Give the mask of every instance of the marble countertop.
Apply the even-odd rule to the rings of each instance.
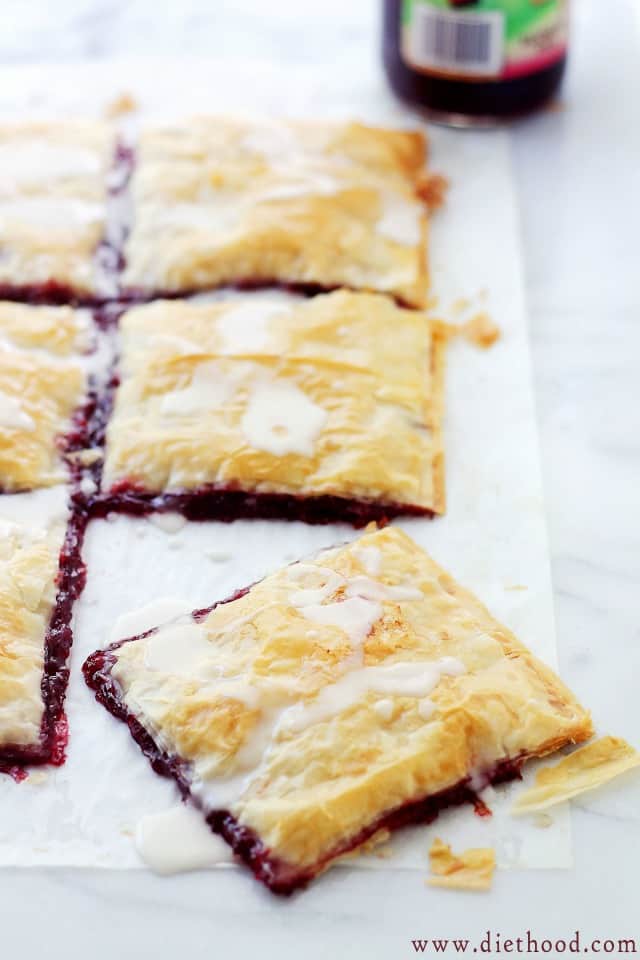
[[[640,212],[640,127],[633,122],[635,107],[631,94],[640,84],[640,16],[634,0],[576,0],[572,53],[568,80],[558,107],[512,127],[511,138],[520,196],[535,386],[552,557],[561,672],[581,700],[591,706],[598,728],[640,743],[640,635],[637,612],[640,583],[640,418],[637,224]],[[168,884],[148,874],[53,870],[4,871],[0,877],[0,918],[3,951],[30,960],[42,954],[55,958],[214,956],[222,949],[240,956],[336,956],[397,957],[413,955],[412,937],[472,937],[477,944],[489,928],[507,937],[530,930],[541,937],[570,937],[579,928],[584,939],[638,937],[635,857],[640,848],[640,782],[636,779],[577,801],[573,812],[575,868],[504,874],[492,896],[442,896],[434,917],[421,883],[402,871],[371,874],[366,903],[353,897],[349,871],[334,871],[311,897],[278,904],[234,874],[212,904],[210,890],[189,875]],[[377,71],[377,5],[371,0],[330,0],[305,4],[282,0],[173,0],[161,6],[148,0],[70,0],[54,5],[37,0],[21,5],[13,0],[0,9],[0,64],[147,57],[152,71],[155,56],[225,57],[256,56],[292,63],[349,63],[358,71]]]

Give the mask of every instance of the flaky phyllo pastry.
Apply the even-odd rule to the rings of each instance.
[[[114,155],[115,142],[113,133],[107,124],[90,121],[68,121],[55,123],[35,122],[0,126],[0,288],[24,296],[36,296],[50,301],[77,296],[94,296],[100,293],[102,278],[99,249],[107,233],[107,177]]]
[[[257,877],[277,893],[288,893],[382,829],[431,820],[442,807],[472,799],[484,785],[514,777],[528,758],[541,756],[591,735],[590,718],[559,679],[398,528],[386,528],[281,570],[230,599],[93,654],[84,666],[85,677],[101,702],[128,727],[157,772],[172,777]]]
[[[63,540],[64,526],[56,523],[49,529],[35,530],[0,519],[0,770],[13,763],[49,759],[53,747],[54,727],[61,704],[55,697],[55,673],[64,667],[64,658],[59,658],[60,649],[51,640],[50,628],[56,593],[56,577],[58,570],[58,556]]]
[[[87,348],[87,324],[82,311],[76,311],[68,307],[35,307],[0,301],[0,492],[13,492],[48,486],[64,481],[67,475],[63,455],[66,437],[73,426],[73,418],[85,399],[87,378],[80,362],[80,353]]]
[[[490,889],[496,865],[495,852],[490,848],[470,848],[459,854],[454,854],[450,846],[439,838],[435,838],[429,850],[430,876],[427,881],[428,885],[451,889],[483,891]]]
[[[108,430],[102,488],[111,509],[119,504],[178,509],[198,517],[270,516],[321,521],[344,519],[357,525],[402,513],[433,514],[444,510],[444,485],[441,428],[444,337],[425,313],[401,309],[385,296],[342,291],[306,299],[275,292],[247,294],[211,302],[160,301],[128,310],[120,320],[120,381]]]
[[[427,195],[426,145],[423,133],[370,127],[359,123],[320,123],[266,120],[246,121],[217,117],[201,117],[142,131],[132,183],[132,229],[125,249],[124,287],[137,292],[189,292],[231,283],[282,283],[325,289],[344,287],[388,293],[413,306],[424,306],[427,288],[426,248],[427,219],[423,196]]]
[[[604,785],[615,778],[640,767],[640,754],[624,740],[611,736],[605,736],[584,746],[561,759],[557,764],[545,767],[537,772],[533,786],[518,795],[512,809],[515,815],[539,812]]]

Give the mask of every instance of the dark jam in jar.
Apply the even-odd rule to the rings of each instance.
[[[568,0],[384,0],[383,35],[383,54],[385,70],[392,89],[401,99],[422,110],[435,120],[459,126],[488,125],[529,113],[549,101],[557,91],[563,76],[567,59]]]

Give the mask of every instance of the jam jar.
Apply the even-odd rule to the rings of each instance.
[[[432,119],[458,126],[487,126],[531,112],[551,99],[558,90],[566,66],[568,31],[568,0],[383,0],[383,56],[386,73],[392,89],[401,99],[422,110]]]

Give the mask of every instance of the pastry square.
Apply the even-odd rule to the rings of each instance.
[[[0,492],[10,493],[48,486],[65,481],[68,475],[64,460],[64,454],[87,394],[87,376],[79,357],[89,346],[88,321],[84,312],[67,307],[40,307],[0,301]]]
[[[99,248],[105,239],[107,224],[108,174],[114,160],[115,140],[109,125],[91,121],[35,122],[0,126],[0,296],[32,299],[36,301],[57,302],[75,298],[92,298],[99,294],[103,279]]]
[[[125,250],[124,287],[137,294],[183,293],[221,286],[279,284],[328,289],[343,287],[388,293],[409,305],[424,307],[427,289],[426,245],[427,215],[421,196],[428,196],[428,179],[425,172],[426,142],[422,132],[374,128],[357,123],[321,123],[261,120],[253,122],[217,117],[198,117],[187,121],[142,131],[132,183],[133,225]]]
[[[53,760],[65,745],[62,705],[67,673],[65,666],[70,640],[62,626],[63,617],[55,616],[60,551],[63,543],[64,523],[55,523],[49,529],[36,530],[1,519],[0,527],[0,770],[7,770],[16,764]]]
[[[391,526],[284,568],[224,601],[93,654],[84,665],[85,678],[102,704],[126,724],[157,772],[175,778],[183,795],[200,808],[210,825],[275,893],[290,893],[380,830],[433,819],[444,806],[472,800],[483,786],[517,776],[523,763],[591,736],[591,720],[561,681],[403,532]]]
[[[212,302],[158,301],[126,311],[120,320],[121,354],[120,384],[108,428],[102,490],[107,508],[145,512],[157,509],[178,509],[193,518],[231,519],[240,516],[275,516],[319,522],[342,519],[360,525],[402,513],[431,514],[444,510],[441,420],[444,338],[424,313],[402,309],[382,295],[341,291],[306,299],[275,292],[246,294]]]

